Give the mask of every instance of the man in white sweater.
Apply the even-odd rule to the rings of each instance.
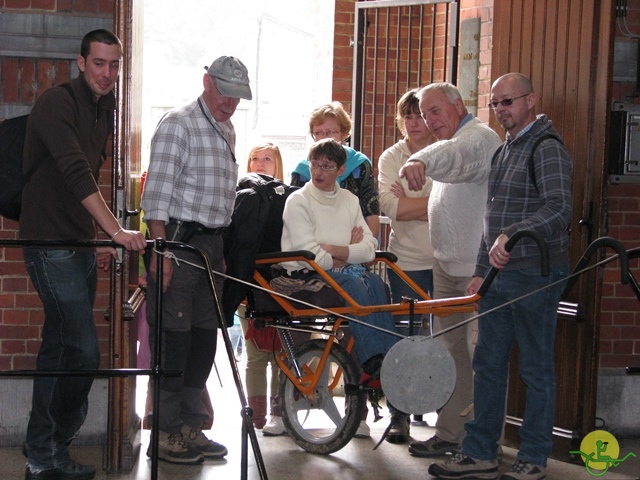
[[[468,113],[458,89],[449,83],[433,83],[420,90],[420,111],[427,126],[439,141],[412,155],[401,171],[401,176],[405,177],[411,190],[421,190],[427,175],[434,181],[428,204],[429,229],[435,258],[433,270],[434,298],[447,298],[467,295],[466,290],[475,268],[477,250],[483,232],[483,217],[487,193],[487,184],[493,153],[502,141],[495,132]],[[415,456],[428,457],[447,454],[459,448],[464,434],[464,423],[471,418],[473,397],[472,346],[472,324],[467,324],[438,337],[451,352],[456,368],[456,384],[451,398],[439,413],[434,437],[424,441],[411,443],[409,450]],[[435,332],[466,320],[471,314],[457,314],[446,317],[435,317]]]
[[[344,172],[346,160],[345,149],[333,139],[325,139],[314,144],[309,153],[309,162],[311,181],[288,197],[283,214],[283,230],[281,244],[283,250],[309,250],[315,254],[315,260],[360,305],[378,305],[388,303],[385,287],[380,277],[371,272],[361,264],[374,260],[378,241],[372,234],[363,216],[356,196],[338,185],[337,178]],[[356,353],[363,366],[363,371],[374,378],[378,376],[383,357],[398,340],[398,336],[380,331],[350,320],[349,327],[354,337]],[[395,323],[390,312],[379,312],[359,318],[367,323],[395,333]],[[287,262],[282,264],[290,274],[310,268],[305,262]]]

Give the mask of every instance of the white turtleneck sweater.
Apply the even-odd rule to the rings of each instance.
[[[349,247],[348,263],[355,264],[369,262],[374,259],[378,240],[373,236],[362,215],[358,199],[355,195],[336,184],[333,192],[325,192],[315,187],[312,182],[308,182],[304,187],[290,195],[287,199],[283,214],[283,229],[281,245],[283,251],[298,250],[308,250],[315,254],[315,260],[324,270],[333,268],[333,260],[330,254],[320,247],[320,243]],[[352,229],[358,226],[363,228],[364,238],[360,243],[350,244]],[[286,262],[282,264],[289,272],[309,267],[305,262]]]

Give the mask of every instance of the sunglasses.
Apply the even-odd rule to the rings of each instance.
[[[529,95],[529,93],[518,96],[502,100],[501,101],[489,102],[489,107],[493,109],[497,108],[499,104],[500,105],[507,107],[512,105],[515,100],[525,97]]]

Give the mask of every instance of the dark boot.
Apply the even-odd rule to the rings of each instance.
[[[410,416],[396,409],[389,405],[389,409],[391,413],[391,424],[385,437],[386,441],[390,443],[403,444],[408,442],[410,438]]]
[[[266,395],[264,396],[248,397],[247,401],[249,406],[253,411],[253,415],[252,419],[254,428],[258,429],[262,429],[266,423],[267,405],[267,399]]]

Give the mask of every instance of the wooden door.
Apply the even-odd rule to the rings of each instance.
[[[573,176],[574,216],[571,227],[571,265],[575,266],[589,243],[604,231],[604,187],[606,179],[605,150],[612,67],[615,4],[614,0],[518,0],[510,1],[496,0],[494,4],[493,45],[491,75],[494,80],[506,72],[517,71],[530,77],[538,97],[538,113],[546,113],[560,133],[573,160],[574,172]],[[593,270],[582,275],[567,300],[577,303],[582,315],[558,315],[555,354],[557,385],[553,457],[569,461],[569,450],[577,450],[583,436],[594,428],[596,403],[600,298],[601,294],[601,272]],[[517,357],[513,356],[511,364],[507,434],[508,445],[518,446],[517,427],[524,411],[525,389],[517,374]],[[498,133],[502,130],[492,116],[490,124]]]
[[[133,213],[139,208],[139,195],[141,99],[140,76],[134,73],[141,71],[141,39],[137,36],[143,31],[134,24],[141,22],[142,2],[131,0],[116,0],[115,6],[114,31],[123,42],[124,51],[122,68],[117,89],[117,110],[113,154],[112,209],[122,225],[129,229],[139,229],[139,218]],[[134,310],[129,300],[138,284],[138,254],[125,254],[121,262],[117,262],[111,276],[110,331],[110,368],[136,368],[137,330],[134,320]],[[109,472],[132,470],[140,445],[135,443],[136,434],[140,428],[140,420],[135,411],[136,389],[136,376],[109,379],[109,406],[105,468]]]

